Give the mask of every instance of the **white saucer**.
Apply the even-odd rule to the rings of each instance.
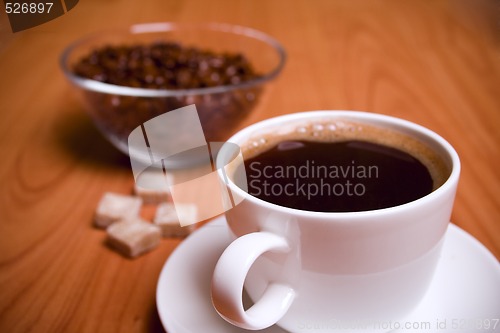
[[[488,319],[491,325],[490,329],[477,330],[481,332],[500,332],[500,264],[486,248],[469,234],[450,223],[443,249],[443,253],[434,279],[428,292],[414,313],[400,322],[386,323],[392,332],[475,332],[476,330],[464,325],[479,325],[475,320],[480,320],[485,326]],[[225,219],[221,217],[201,228],[180,244],[165,264],[160,275],[157,288],[157,307],[162,324],[168,333],[243,333],[249,331],[235,327],[223,320],[212,307],[210,295],[210,285],[212,272],[219,257],[230,242],[228,230]],[[276,325],[258,332],[265,333],[287,333]],[[311,332],[320,332],[312,326]],[[406,330],[404,325],[414,325]],[[492,328],[496,321],[496,329]]]

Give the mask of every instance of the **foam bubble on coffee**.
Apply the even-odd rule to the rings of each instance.
[[[326,119],[322,120],[295,122],[277,126],[262,132],[256,133],[241,145],[242,152],[244,159],[248,159],[260,154],[274,147],[283,141],[298,140],[329,142],[336,142],[356,140],[372,142],[378,144],[388,146],[405,152],[411,155],[417,159],[428,169],[433,181],[433,189],[437,189],[445,182],[449,175],[450,171],[442,157],[428,146],[419,140],[413,137],[394,129],[379,127],[375,125],[352,121],[344,119]]]

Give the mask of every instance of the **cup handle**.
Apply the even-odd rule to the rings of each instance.
[[[269,232],[255,232],[239,237],[228,246],[221,256],[215,268],[212,280],[212,303],[219,314],[227,321],[234,325],[245,329],[254,330],[264,329],[276,323],[287,312],[295,297],[295,291],[288,285],[273,282],[268,285],[262,296],[252,307],[245,311],[243,306],[242,293],[245,279],[251,266],[259,256],[268,251],[288,252],[290,248],[287,242],[284,238]]]

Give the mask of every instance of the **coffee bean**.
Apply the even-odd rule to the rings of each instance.
[[[260,77],[244,54],[218,53],[209,50],[192,47],[185,47],[178,43],[161,41],[142,45],[108,45],[94,50],[77,62],[73,68],[74,73],[83,77],[115,85],[139,88],[162,89],[191,89],[238,84]],[[97,92],[87,91],[86,94],[91,106],[90,112],[98,119],[102,128],[114,134],[115,139],[126,142],[131,131],[144,122],[167,111],[191,104],[196,104],[207,140],[217,141],[227,139],[235,125],[242,121],[256,103],[261,91],[259,86],[207,95],[203,94],[160,98],[152,98],[105,95]]]

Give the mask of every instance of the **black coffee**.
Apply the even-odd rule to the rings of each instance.
[[[351,212],[373,210],[396,206],[416,200],[430,193],[444,182],[446,172],[441,164],[436,162],[436,157],[423,145],[415,140],[394,132],[381,136],[380,129],[350,124],[351,128],[347,131],[331,127],[335,135],[326,132],[326,126],[320,126],[321,132],[314,132],[311,127],[299,134],[262,138],[250,144],[247,148],[243,146],[248,193],[263,200],[282,206],[308,211],[331,212]],[[419,156],[428,166],[414,156]],[[397,148],[387,144],[393,142]]]

